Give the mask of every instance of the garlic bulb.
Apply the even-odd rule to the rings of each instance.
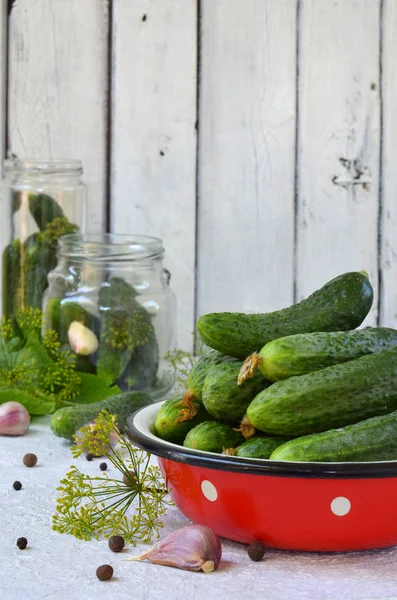
[[[131,560],[140,561],[147,560],[153,563],[162,565],[175,567],[183,570],[211,572],[217,568],[221,558],[222,550],[218,536],[209,527],[198,525],[193,525],[184,527],[173,532],[161,540],[152,548],[140,556],[130,558],[125,560]]]
[[[28,430],[30,422],[30,415],[24,406],[18,402],[10,401],[0,405],[0,435],[24,435]]]
[[[93,354],[98,348],[98,338],[88,327],[77,321],[73,321],[70,325],[68,331],[68,339],[71,347],[77,354],[87,356]]]

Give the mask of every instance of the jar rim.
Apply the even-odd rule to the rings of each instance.
[[[106,262],[119,261],[126,261],[161,258],[164,253],[163,239],[151,236],[136,234],[92,233],[85,234],[77,233],[63,235],[58,241],[58,247],[61,256],[67,256],[75,260],[81,260]]]
[[[47,175],[74,173],[81,174],[83,173],[83,165],[81,160],[77,159],[49,159],[19,158],[13,157],[5,160],[3,166],[5,174],[10,174],[18,172],[22,172],[27,174],[36,175],[46,174]]]

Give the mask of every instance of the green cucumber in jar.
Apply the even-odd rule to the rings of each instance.
[[[40,231],[44,231],[51,222],[56,218],[61,218],[65,217],[63,210],[55,200],[55,199],[48,195],[43,193],[37,194],[29,194],[29,209]]]
[[[3,316],[7,318],[13,318],[21,307],[22,303],[21,272],[21,244],[20,240],[16,239],[6,246],[3,252],[2,263],[2,308]]]
[[[149,391],[156,385],[157,376],[159,365],[159,349],[155,333],[153,329],[145,343],[136,346],[131,355],[128,363],[123,373],[116,382],[121,388],[126,390]]]
[[[103,284],[99,293],[99,308],[101,319],[101,329],[99,343],[97,370],[98,375],[107,379],[112,382],[118,382],[125,372],[130,362],[134,361],[134,355],[140,347],[146,346],[148,355],[144,356],[140,372],[150,379],[151,375],[143,372],[151,359],[154,364],[158,364],[158,350],[157,341],[154,345],[155,333],[150,314],[137,300],[137,291],[122,278],[115,277]],[[139,374],[132,372],[128,377],[136,379]]]
[[[30,307],[42,310],[43,295],[48,286],[48,273],[54,269],[57,263],[56,252],[49,244],[41,240],[39,234],[33,234],[24,242],[22,255],[23,267],[24,297],[23,302],[25,307]]]
[[[275,312],[262,314],[228,313],[212,313],[200,316],[197,325],[202,341],[207,345],[223,353],[242,359],[259,350],[267,343],[278,338],[299,333],[306,333],[318,331],[342,331],[354,329],[362,323],[369,312],[373,302],[373,290],[366,272],[349,272],[336,277],[300,303]]]

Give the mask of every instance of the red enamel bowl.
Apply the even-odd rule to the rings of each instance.
[[[127,432],[134,444],[157,456],[162,471],[174,502],[185,516],[192,521],[210,527],[220,536],[247,544],[259,539],[267,546],[280,549],[307,551],[353,551],[389,547],[397,544],[397,461],[354,463],[303,463],[240,458],[192,450],[160,439],[150,432],[161,402],[140,409],[129,418]]]

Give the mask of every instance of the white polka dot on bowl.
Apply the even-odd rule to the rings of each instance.
[[[349,499],[345,497],[340,496],[333,499],[330,506],[331,507],[331,511],[337,516],[344,516],[350,512],[351,508],[351,503]]]
[[[218,497],[218,493],[216,488],[213,483],[212,483],[208,480],[203,480],[201,484],[201,490],[203,494],[206,499],[212,502],[216,501]]]

